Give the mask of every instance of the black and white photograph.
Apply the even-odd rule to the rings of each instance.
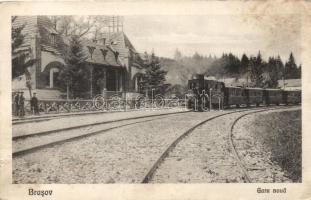
[[[310,121],[311,117],[311,45],[311,1],[305,0],[236,0],[174,1],[130,0],[78,1],[74,0],[47,2],[0,2],[0,200],[31,200],[35,199],[64,200],[233,200],[306,200],[310,199],[311,151]]]
[[[12,151],[12,184],[154,184],[167,183],[180,184],[203,183],[302,183],[302,173],[302,70],[305,66],[301,57],[301,18],[297,15],[277,15],[272,17],[244,15],[191,15],[11,15],[11,59]]]

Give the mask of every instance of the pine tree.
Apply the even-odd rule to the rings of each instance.
[[[87,58],[83,51],[83,47],[78,36],[73,35],[70,39],[70,43],[64,58],[66,64],[65,68],[61,71],[59,78],[59,80],[64,84],[60,84],[67,89],[67,93],[70,89],[72,95],[74,98],[79,97],[84,97],[84,93],[88,91],[89,87],[89,82],[88,78],[89,76],[89,72],[86,68],[85,61]]]
[[[295,62],[295,59],[292,52],[291,51],[288,62],[286,62],[285,67],[285,79],[291,79],[300,78],[299,75],[299,71],[297,66]]]
[[[263,77],[264,79],[263,75],[264,69],[267,63],[263,60],[261,55],[260,50],[256,58],[255,67],[256,82],[255,83],[257,87],[263,87]]]
[[[285,72],[285,68],[283,63],[279,55],[278,55],[276,59],[276,63],[278,71],[279,71],[278,75],[278,79],[280,80],[284,78]]]
[[[272,88],[276,88],[278,85],[279,75],[280,71],[279,67],[278,60],[273,57],[270,57],[266,66],[264,70],[265,80],[263,82],[263,86],[265,87]]]
[[[302,65],[300,64],[298,68],[298,71],[297,78],[301,79],[301,75]]]
[[[248,70],[249,64],[249,58],[244,54],[243,54],[241,59],[241,63],[239,73],[242,74],[248,73],[249,69]]]
[[[264,68],[266,64],[262,59],[260,51],[257,56],[258,57],[251,57],[250,60],[250,78],[251,80],[254,84],[254,86],[259,87],[263,87],[263,81],[264,77],[263,76]]]
[[[167,71],[161,69],[161,66],[158,58],[153,53],[151,56],[149,63],[147,63],[146,67],[145,65],[146,71],[144,75],[143,80],[142,86],[143,84],[143,89],[146,90],[150,91],[153,89],[154,89],[156,93],[163,93],[165,84],[164,83],[166,79],[165,77],[167,73]]]
[[[231,53],[229,53],[229,54],[226,58],[226,60],[225,69],[227,73],[229,76],[233,76],[237,77],[239,76],[240,66],[241,64],[239,58],[238,58]]]

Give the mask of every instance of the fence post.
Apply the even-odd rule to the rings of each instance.
[[[125,91],[125,111],[127,111],[127,96]]]
[[[210,100],[209,103],[209,111],[211,111],[212,103],[212,88],[210,88],[209,93]]]
[[[219,110],[220,112],[220,107],[221,101],[220,97],[218,97],[219,101]]]

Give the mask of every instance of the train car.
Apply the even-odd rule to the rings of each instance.
[[[236,105],[236,107],[240,107],[242,105],[247,105],[247,97],[246,90],[245,88],[235,87],[225,87],[224,92],[224,104],[226,107],[230,107],[232,105]]]
[[[224,94],[224,90],[225,86],[223,82],[220,82],[215,80],[211,80],[207,79],[204,75],[194,75],[192,79],[188,81],[188,87],[192,92],[192,97],[196,97],[195,98],[191,98],[188,103],[189,107],[195,105],[195,100],[197,101],[196,103],[199,107],[199,110],[205,110],[210,109],[210,107],[220,108],[221,107],[222,109]]]
[[[268,106],[272,104],[277,105],[282,104],[280,103],[284,103],[283,100],[283,95],[282,90],[278,89],[264,89],[263,92],[263,96],[264,104]]]
[[[301,103],[301,90],[283,90],[283,100],[284,104],[288,105],[289,104],[297,104]]]
[[[263,103],[263,89],[261,88],[246,88],[245,90],[247,98],[247,104],[248,106],[253,105],[254,105],[258,106]]]
[[[195,110],[205,111],[214,108],[222,109],[225,107],[230,107],[234,104],[236,107],[245,106],[249,106],[254,105],[258,106],[262,104],[266,106],[272,105],[289,104],[299,104],[301,101],[301,90],[293,90],[269,89],[255,88],[229,87],[225,87],[225,84],[222,82],[214,80],[210,80],[203,75],[195,75],[192,79],[188,81],[188,85],[192,95],[189,95],[190,97],[188,102],[189,108],[196,108]]]

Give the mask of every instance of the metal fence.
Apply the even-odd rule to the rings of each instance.
[[[39,100],[38,107],[40,114],[50,114],[67,113],[80,112],[103,111],[118,111],[141,110],[159,109],[172,108],[185,108],[186,106],[185,99],[172,98],[172,99],[157,98],[153,99],[146,98],[141,96],[135,99],[128,99],[121,97],[117,96],[113,96],[108,99],[102,97],[102,96],[98,96],[93,99],[87,100]],[[30,100],[25,100],[24,107],[24,111],[25,115],[31,115],[35,112],[31,108]],[[15,107],[13,103],[13,115],[16,115]]]

